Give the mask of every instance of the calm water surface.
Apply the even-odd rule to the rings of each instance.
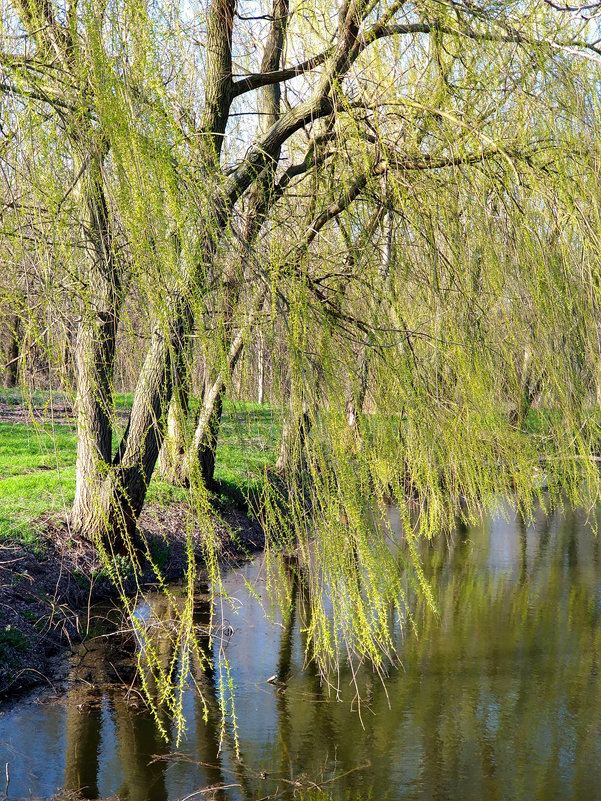
[[[45,693],[0,713],[0,799],[47,798],[62,789],[84,789],[84,796],[159,801],[166,799],[259,799],[278,793],[278,798],[291,799],[300,786],[321,785],[333,799],[581,799],[601,799],[601,545],[582,513],[567,511],[526,526],[512,514],[422,548],[440,607],[438,619],[416,601],[414,611],[421,635],[398,640],[404,668],[391,673],[384,685],[367,671],[358,678],[362,699],[359,711],[350,672],[341,672],[339,695],[328,690],[311,669],[303,670],[302,597],[297,593],[297,607],[289,625],[269,624],[247,581],[267,604],[262,559],[229,574],[225,582],[228,592],[242,603],[238,615],[229,609],[221,623],[233,629],[227,649],[236,688],[236,708],[241,754],[236,760],[231,731],[227,729],[220,748],[217,669],[193,672],[209,706],[206,723],[196,690],[186,692],[187,731],[178,748],[161,740],[155,724],[134,693],[124,694],[123,684],[131,680],[131,661],[113,637],[96,639],[89,653],[73,658],[73,681],[62,696]],[[171,615],[165,599],[150,597],[138,612],[150,620]],[[195,614],[199,625],[208,623],[208,598],[200,591]],[[168,637],[156,643],[170,657]],[[213,785],[231,785],[228,789],[199,792]],[[283,685],[265,683],[275,673]]]

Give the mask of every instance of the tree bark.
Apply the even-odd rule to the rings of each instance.
[[[182,328],[177,332],[163,332],[159,329],[155,330],[149,351],[144,362],[134,393],[134,400],[127,428],[114,460],[111,480],[108,485],[108,501],[112,509],[112,526],[129,537],[134,536],[137,519],[142,509],[164,436],[169,405],[172,395],[172,380],[171,359],[182,343]],[[187,312],[174,315],[177,322],[184,320],[185,330],[189,331],[191,326],[191,312],[188,307]]]
[[[311,419],[307,407],[304,403],[301,412],[297,411],[291,402],[289,413],[283,423],[279,455],[274,470],[282,477],[288,474],[294,466],[302,461],[302,455],[306,439],[311,429]]]
[[[184,347],[182,342],[182,351],[175,356],[174,360],[177,364],[177,368],[173,377],[174,387],[168,414],[165,435],[159,456],[159,470],[162,479],[176,486],[185,486],[187,482],[185,463],[187,448],[187,420],[189,411],[190,377],[189,371],[184,363],[186,352],[189,348]]]
[[[76,407],[78,436],[76,467],[76,492],[70,520],[72,528],[83,537],[92,536],[98,514],[104,514],[98,506],[100,488],[110,468],[112,448],[113,373],[116,337],[121,299],[121,274],[113,251],[112,234],[108,206],[104,193],[102,174],[103,154],[92,151],[79,160],[80,176],[76,190],[82,214],[82,237],[86,247],[85,253],[87,286],[77,330],[75,350],[75,368],[77,387]]]
[[[159,472],[163,480],[176,486],[185,486],[187,480],[185,475],[186,435],[187,404],[184,405],[180,399],[176,399],[176,392],[169,408],[165,436],[159,455]]]
[[[203,406],[197,422],[188,460],[188,470],[192,472],[198,467],[200,477],[209,488],[214,487],[214,473],[220,424],[227,382],[231,377],[242,353],[244,342],[242,326],[232,338],[226,364],[220,371],[213,383],[205,394]],[[259,173],[251,193],[249,208],[245,226],[242,259],[245,260],[265,221],[267,212],[278,196],[274,184],[275,171],[280,158],[281,144],[273,149],[270,159]],[[273,0],[272,23],[265,45],[261,68],[262,73],[274,72],[280,67],[289,13],[289,0]],[[261,107],[259,130],[264,137],[280,117],[281,90],[279,82],[262,88],[260,96]],[[266,290],[261,287],[250,302],[250,316],[246,328],[250,331],[266,295]],[[226,323],[231,324],[231,316],[240,296],[240,286],[233,284],[228,297],[229,318]],[[262,403],[262,383],[261,379],[261,399]]]
[[[20,347],[20,332],[21,326],[19,316],[15,314],[9,328],[9,341],[6,353],[6,370],[5,374],[6,386],[10,388],[16,387],[18,382]]]
[[[214,489],[214,473],[215,469],[217,445],[226,388],[224,383],[218,387],[214,385],[209,393],[212,397],[210,403],[203,411],[197,430],[199,438],[195,437],[192,447],[196,458],[201,482],[209,489]]]
[[[264,361],[265,357],[264,348],[264,339],[261,332],[259,332],[257,346],[257,402],[262,405],[264,401],[264,385],[265,381],[264,370]]]
[[[520,378],[520,384],[517,402],[515,408],[511,410],[509,417],[512,424],[519,428],[522,427],[530,410],[542,391],[544,382],[544,377],[541,373],[536,377],[533,376],[532,356],[529,348],[525,348]]]

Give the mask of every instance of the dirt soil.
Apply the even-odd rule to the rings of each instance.
[[[29,424],[34,423],[46,424],[50,421],[57,425],[75,425],[76,416],[72,403],[65,401],[56,401],[51,406],[37,407],[33,405],[29,406],[22,403],[12,403],[0,400],[0,422]],[[127,422],[129,415],[129,409],[116,409],[115,416],[123,425]]]
[[[37,684],[61,682],[60,665],[68,661],[56,658],[85,638],[89,623],[89,608],[94,601],[119,597],[94,547],[88,543],[70,536],[66,522],[46,519],[42,546],[34,553],[19,545],[0,545],[0,699],[12,697]],[[186,536],[187,510],[183,504],[174,504],[166,508],[147,508],[140,519],[140,530],[149,545],[149,549],[165,580],[174,581],[183,576],[187,565]],[[240,563],[265,546],[261,526],[240,510],[223,508],[215,518],[221,561],[230,564]],[[148,560],[144,560],[138,586],[133,576],[127,580],[125,590],[132,595],[139,589],[156,585],[157,579]],[[197,562],[202,567],[203,531],[196,527],[192,534]]]

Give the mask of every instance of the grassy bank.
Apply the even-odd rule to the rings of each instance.
[[[61,395],[38,392],[26,399],[18,390],[0,390],[0,405],[3,411],[0,421],[0,542],[18,542],[35,551],[40,545],[40,537],[48,517],[64,517],[73,500],[75,487],[76,434],[68,402]],[[274,461],[281,425],[278,413],[268,406],[250,403],[225,403],[215,476],[227,496],[237,498],[245,497],[257,487],[264,469]],[[187,500],[187,491],[170,486],[155,475],[149,487],[148,502],[157,507]],[[117,411],[123,421],[131,403],[131,395],[118,395],[116,399]]]

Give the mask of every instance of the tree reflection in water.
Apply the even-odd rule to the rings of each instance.
[[[261,560],[225,577],[228,591],[243,602],[234,633],[226,647],[235,683],[240,753],[238,757],[231,723],[222,727],[218,637],[209,645],[210,588],[200,585],[193,619],[200,632],[200,659],[193,660],[184,704],[189,728],[180,749],[161,738],[157,725],[134,690],[127,692],[133,655],[117,657],[102,645],[92,653],[70,689],[63,719],[53,706],[36,708],[37,729],[57,732],[66,789],[81,789],[87,798],[117,794],[124,799],[176,799],[211,786],[211,793],[197,796],[248,801],[273,795],[289,800],[315,782],[309,797],[406,799],[595,799],[601,786],[601,566],[599,541],[581,513],[568,511],[528,524],[516,514],[456,533],[450,540],[422,544],[422,556],[439,604],[438,616],[417,596],[411,600],[416,629],[399,633],[398,648],[403,667],[392,670],[384,684],[366,668],[354,675],[347,665],[341,668],[337,695],[304,660],[311,603],[302,571],[292,559],[281,569],[293,603],[275,627],[266,621],[260,605],[246,589],[245,580],[252,580],[265,606],[269,602],[261,583]],[[33,763],[45,741],[36,738],[25,706],[0,719],[0,760],[9,764],[13,797],[50,796],[58,788]],[[148,619],[165,623],[148,628],[163,666],[178,658],[169,622],[176,612],[158,592],[146,597]],[[48,746],[48,777],[56,776]],[[356,689],[362,697],[361,716],[357,715]],[[113,680],[111,663],[125,682]],[[325,782],[323,796],[314,788]],[[216,626],[227,623],[216,614]],[[274,673],[275,685],[264,683]]]
[[[118,790],[118,797],[132,801],[164,801],[169,797],[165,778],[169,763],[164,757],[172,754],[173,739],[169,720],[160,704],[160,691],[151,671],[147,671],[146,680],[158,712],[161,726],[168,736],[167,742],[150,710],[146,708],[137,692],[109,681],[106,672],[106,654],[101,646],[84,664],[88,674],[84,682],[74,680],[68,694],[65,790],[79,790],[84,798],[99,798],[98,783],[103,706],[113,723],[122,783]],[[202,666],[196,654],[193,658],[191,675],[200,693],[196,694],[195,729],[198,761],[204,786],[217,788],[225,783],[220,762],[222,719],[218,697],[214,659],[208,636],[211,605],[208,587],[200,585],[195,599],[194,622],[200,632],[199,645],[203,660]],[[182,610],[185,599],[176,595],[168,598],[159,593],[151,593],[146,599],[142,613],[147,619],[147,639],[143,644],[132,635],[119,644],[122,650],[130,650],[129,669],[134,666],[136,648],[152,648],[163,670],[167,673],[172,660],[178,656],[175,652],[177,642],[172,625]],[[226,798],[223,790],[215,789],[211,796],[216,801]],[[173,603],[182,605],[178,610],[173,608]]]

